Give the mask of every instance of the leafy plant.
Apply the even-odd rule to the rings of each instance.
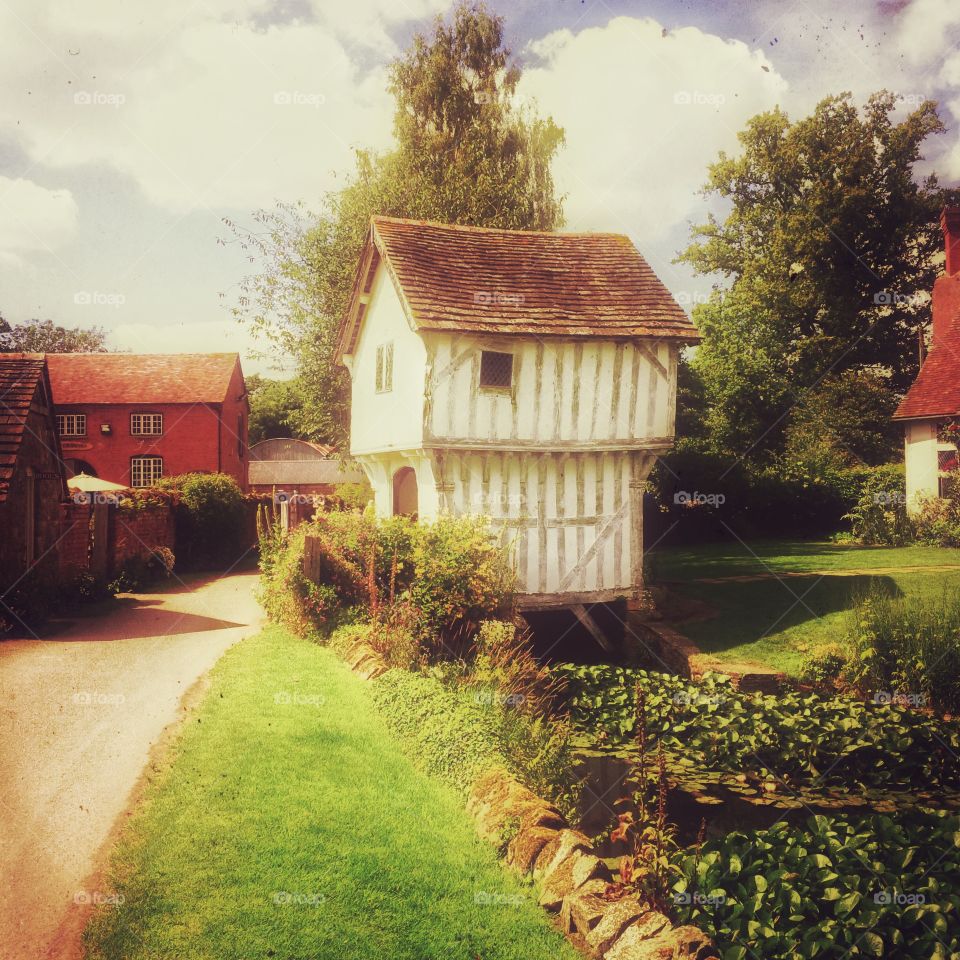
[[[960,785],[960,722],[933,717],[894,697],[867,702],[851,697],[783,691],[775,695],[736,692],[727,678],[709,675],[696,683],[671,675],[622,667],[560,665],[553,669],[567,680],[570,716],[575,727],[597,746],[618,748],[629,744],[634,736],[636,720],[636,689],[644,690],[648,733],[653,741],[662,743],[670,758],[678,757],[694,769],[743,775],[748,772],[772,785],[825,787],[831,785],[905,789],[920,784],[954,788]]]

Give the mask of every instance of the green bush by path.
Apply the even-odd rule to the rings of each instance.
[[[648,735],[697,769],[770,774],[794,784],[820,787],[832,785],[906,789],[913,786],[958,788],[960,781],[960,722],[940,720],[899,702],[865,702],[852,698],[792,692],[769,695],[735,692],[726,677],[708,676],[697,684],[676,676],[620,667],[559,665],[553,668],[567,680],[573,726],[603,745],[624,746],[634,738],[637,684],[645,691]]]
[[[86,933],[87,960],[235,960],[242,957],[310,958],[316,960],[442,960],[482,957],[486,960],[575,960],[576,956],[521,883],[501,869],[493,847],[479,840],[457,794],[414,768],[368,699],[368,688],[329,652],[274,626],[228,650],[213,672],[211,686],[197,715],[189,718],[175,749],[124,832],[109,874],[121,905],[99,907]]]
[[[770,829],[747,834],[736,832],[706,842],[699,853],[689,850],[681,859],[684,877],[673,886],[680,921],[694,924],[716,939],[724,960],[748,960],[756,956],[776,960],[840,960],[851,957],[944,959],[960,957],[960,817],[927,811],[898,822],[888,817],[873,817],[854,823],[818,815],[799,828],[781,821]]]

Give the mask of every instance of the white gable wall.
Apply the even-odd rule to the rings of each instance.
[[[350,368],[352,384],[351,409],[351,455],[356,456],[373,451],[381,452],[415,449],[421,445],[423,434],[424,387],[427,356],[423,341],[410,327],[392,281],[382,263],[378,268]],[[393,342],[393,390],[376,393],[376,361],[377,345]]]

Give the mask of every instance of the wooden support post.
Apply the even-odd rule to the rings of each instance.
[[[570,608],[581,624],[589,631],[591,635],[604,651],[611,654],[615,652],[613,646],[601,630],[586,608],[583,604],[574,604]]]

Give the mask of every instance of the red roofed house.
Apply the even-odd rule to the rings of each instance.
[[[9,618],[9,592],[26,580],[26,574],[34,569],[56,571],[57,557],[53,548],[59,536],[60,505],[67,495],[51,399],[51,390],[42,354],[0,353],[0,544],[0,622]]]
[[[679,349],[698,340],[693,325],[627,237],[610,234],[570,234],[482,229],[374,216],[361,256],[351,297],[339,331],[337,352],[352,378],[351,452],[372,481],[378,515],[409,514],[431,519],[442,513],[485,515],[506,534],[516,559],[521,607],[570,606],[581,617],[583,604],[633,596],[641,587],[643,486],[657,456],[672,447]]]
[[[935,281],[932,297],[932,333],[930,351],[916,379],[895,413],[895,418],[904,423],[906,479],[908,510],[918,509],[921,498],[945,496],[948,479],[957,477],[957,438],[960,431],[960,207],[947,207],[942,211],[941,219],[946,249],[945,273]]]
[[[248,396],[237,353],[208,354],[133,355],[120,353],[48,354],[47,359],[62,448],[69,474],[83,472],[132,487],[148,486],[161,477],[190,472],[220,472],[233,476],[245,491],[247,487],[247,454]]]

